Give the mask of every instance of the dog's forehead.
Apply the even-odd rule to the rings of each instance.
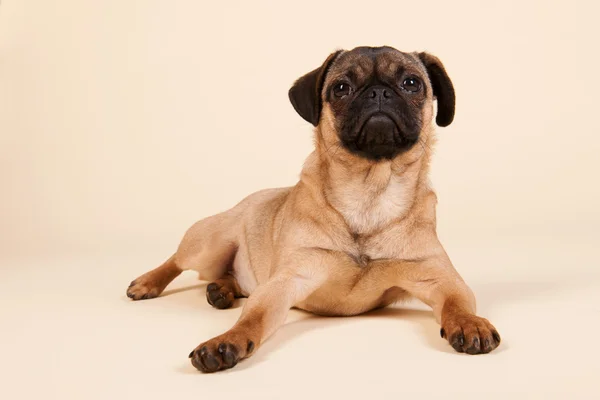
[[[415,54],[402,52],[391,47],[384,46],[382,47],[358,47],[348,51],[343,51],[337,58],[331,66],[327,75],[327,81],[335,80],[342,76],[350,74],[359,81],[365,79],[374,74],[382,76],[394,76],[400,67],[409,68],[416,72],[426,73],[425,69],[419,58]]]

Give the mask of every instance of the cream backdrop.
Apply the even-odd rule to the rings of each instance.
[[[486,297],[481,285],[500,278],[510,283],[512,279],[502,267],[533,277],[523,291],[535,289],[538,276],[552,263],[553,275],[564,277],[577,267],[581,276],[598,273],[594,247],[599,243],[600,168],[598,19],[600,3],[593,1],[324,1],[89,1],[3,0],[0,5],[0,266],[5,297],[25,295],[19,287],[28,287],[27,312],[36,313],[35,296],[48,292],[41,303],[61,300],[62,310],[69,310],[71,290],[88,301],[93,291],[99,311],[110,298],[115,315],[143,310],[193,295],[184,293],[140,305],[125,302],[123,291],[128,281],[161,261],[172,252],[186,229],[197,219],[231,207],[249,193],[263,188],[293,185],[312,146],[312,127],[295,114],[286,93],[295,79],[320,65],[330,51],[362,45],[389,45],[405,51],[427,50],[442,59],[457,91],[456,122],[439,130],[432,179],[439,197],[438,230],[467,277],[476,282],[489,315],[495,296]],[[200,341],[227,328],[240,311],[234,309],[228,321],[208,332],[187,337],[175,349],[168,339],[161,354],[168,355],[197,380],[184,356]],[[506,339],[505,363],[520,364],[510,353],[526,336],[516,328],[505,333],[511,320],[533,321],[531,314],[517,315],[499,303],[494,314]],[[561,347],[571,340],[589,342],[599,330],[571,339],[565,322],[560,324]],[[438,351],[412,336],[403,341],[415,351]],[[28,326],[19,312],[5,309],[12,326]],[[14,328],[21,341],[38,342],[35,332]],[[69,385],[56,387],[56,392],[86,398]],[[77,272],[80,282],[48,288]],[[127,321],[111,322],[94,332],[127,326]],[[55,365],[83,365],[75,354]],[[99,319],[79,312],[75,313],[95,327]],[[128,350],[136,354],[136,339],[131,328]],[[215,318],[203,300],[197,304],[209,318]],[[282,351],[294,351],[294,339],[289,338]],[[248,368],[246,372],[266,368],[267,360]],[[64,271],[60,260],[79,260]],[[595,291],[579,303],[599,300]],[[198,299],[189,297],[187,309],[192,310]],[[171,324],[192,323],[190,315]],[[539,327],[528,326],[532,341]],[[545,375],[538,382],[560,382]],[[434,321],[426,329],[437,335]],[[130,388],[121,394],[139,393]]]
[[[368,13],[363,2],[320,2],[82,1],[3,1],[0,10],[0,122],[2,162],[2,252],[7,253],[110,251],[132,247],[175,245],[186,228],[197,219],[231,206],[246,195],[261,188],[293,185],[312,144],[312,127],[296,115],[286,96],[294,79],[316,67],[336,48],[387,44],[407,51],[428,50],[442,59],[457,89],[457,110],[454,124],[438,131],[439,140],[433,170],[433,180],[440,199],[438,211],[440,231],[449,234],[481,235],[499,231],[570,233],[589,231],[600,222],[598,180],[600,141],[597,125],[598,58],[595,2],[519,1],[487,2],[476,1],[380,2]]]

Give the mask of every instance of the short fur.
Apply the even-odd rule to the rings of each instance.
[[[436,135],[432,123],[434,98],[438,101],[437,125],[450,125],[454,115],[454,90],[441,62],[427,53],[403,53],[389,47],[375,48],[362,47],[349,51],[338,51],[329,56],[322,66],[299,79],[290,91],[290,99],[298,114],[315,125],[315,150],[306,160],[299,182],[293,187],[264,190],[251,195],[230,210],[199,221],[188,230],[175,254],[161,266],[134,280],[126,293],[135,300],[157,297],[182,270],[198,270],[201,279],[216,281],[208,286],[207,299],[217,308],[230,307],[235,297],[248,297],[239,321],[227,332],[199,345],[190,355],[193,365],[205,373],[233,367],[239,360],[250,357],[284,321],[288,310],[293,307],[324,315],[346,316],[359,314],[413,296],[432,307],[435,318],[441,323],[441,334],[457,351],[471,354],[488,353],[500,344],[500,336],[487,320],[475,315],[475,297],[452,265],[436,235],[436,196],[428,182],[429,162]],[[406,75],[422,80],[422,89],[414,94],[398,88]],[[333,87],[343,79],[355,90],[346,97],[335,96]],[[386,114],[384,125],[389,131],[384,136],[378,123],[368,127],[370,115]],[[355,122],[362,119],[368,120],[362,125]]]

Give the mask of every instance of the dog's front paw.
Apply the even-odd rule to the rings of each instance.
[[[469,354],[483,354],[488,353],[498,347],[501,341],[500,336],[494,326],[486,319],[470,314],[463,314],[448,318],[442,322],[442,327],[440,331],[442,338],[446,338],[453,348],[458,352],[465,352]]]
[[[231,368],[235,366],[241,359],[249,357],[255,348],[255,342],[242,334],[237,334],[230,331],[222,335],[212,339],[200,345],[188,355],[194,367],[203,372],[209,373]]]

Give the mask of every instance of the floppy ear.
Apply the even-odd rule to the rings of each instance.
[[[322,66],[308,73],[297,80],[287,94],[295,110],[301,117],[315,126],[319,123],[322,103],[321,98],[321,92],[327,71],[332,63],[343,50],[339,50],[329,55]]]
[[[425,52],[420,52],[418,56],[426,68],[433,88],[433,94],[437,99],[438,103],[436,121],[437,125],[444,127],[449,125],[453,120],[455,112],[455,93],[453,85],[445,70],[443,65],[438,58]]]

